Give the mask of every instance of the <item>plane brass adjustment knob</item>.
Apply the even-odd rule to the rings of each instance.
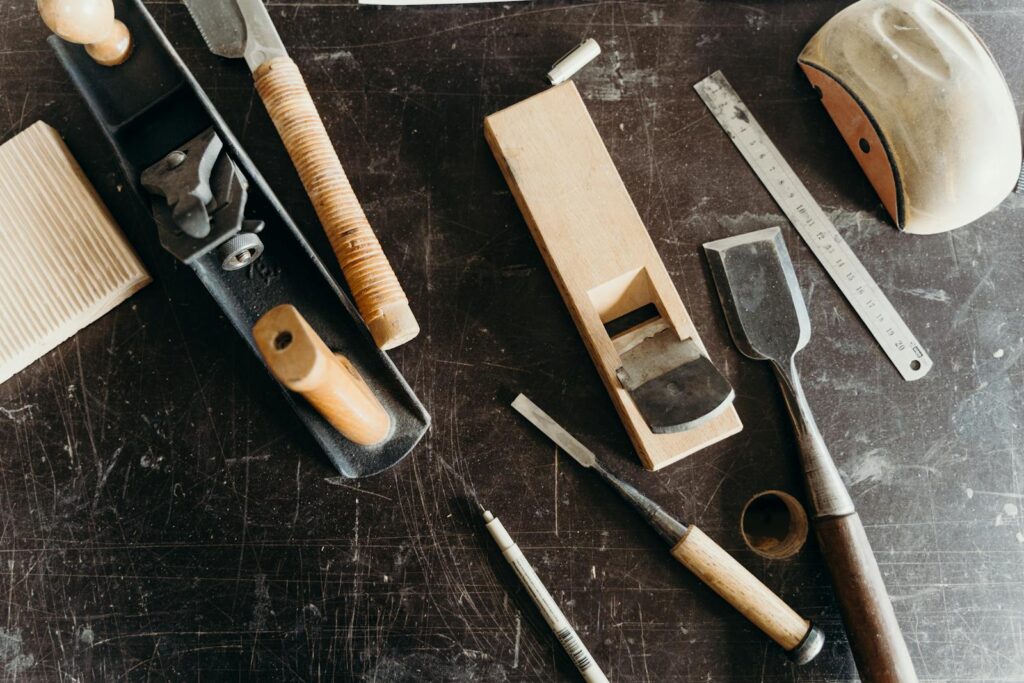
[[[85,45],[86,52],[98,63],[105,66],[116,66],[125,62],[132,52],[132,39],[126,25],[116,19],[112,0],[37,0],[37,7],[44,22],[50,30],[63,39],[73,43]]]

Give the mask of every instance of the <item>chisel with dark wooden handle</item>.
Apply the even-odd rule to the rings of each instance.
[[[799,378],[795,356],[811,339],[810,317],[779,227],[774,227],[703,244],[733,340],[740,352],[749,358],[771,362],[792,419],[806,481],[817,538],[827,564],[858,671],[864,683],[917,683],[918,679],[890,599],[859,515],[814,419]]]
[[[244,58],[253,73],[256,87],[281,137],[335,252],[358,308],[378,347],[387,350],[409,341],[419,333],[419,327],[403,290],[367,219],[347,177],[300,71],[288,55],[262,0],[184,0],[212,53],[229,58]]]

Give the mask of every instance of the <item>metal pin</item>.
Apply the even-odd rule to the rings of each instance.
[[[173,169],[181,165],[188,156],[183,152],[179,150],[169,153],[165,159],[167,168]]]

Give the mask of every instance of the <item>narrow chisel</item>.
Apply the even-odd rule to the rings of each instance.
[[[822,632],[801,616],[695,525],[686,525],[671,516],[651,500],[607,470],[592,452],[525,396],[520,394],[511,405],[515,409],[583,467],[595,470],[620,496],[634,507],[671,547],[672,556],[686,567],[785,650],[790,659],[798,664],[809,663],[820,651],[825,640]]]

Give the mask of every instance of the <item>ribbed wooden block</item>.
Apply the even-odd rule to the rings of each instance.
[[[117,305],[152,280],[56,130],[39,121],[0,147],[0,384]]]

